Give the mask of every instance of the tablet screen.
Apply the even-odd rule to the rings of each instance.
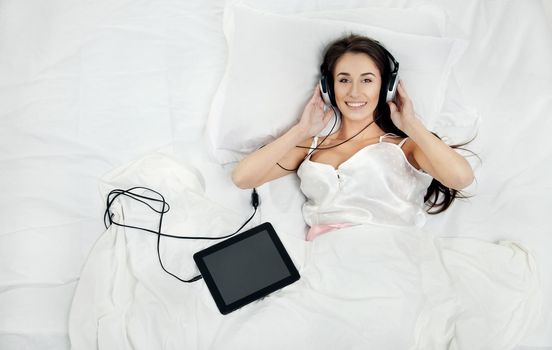
[[[194,254],[194,259],[221,313],[226,314],[242,306],[265,296],[274,291],[292,283],[299,279],[299,274],[270,223],[265,223]]]

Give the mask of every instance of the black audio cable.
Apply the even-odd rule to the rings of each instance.
[[[259,195],[254,187],[251,196],[251,204],[254,208],[253,214],[233,233],[223,236],[216,237],[198,236],[184,236],[162,233],[163,216],[170,210],[170,206],[166,201],[163,195],[156,191],[146,187],[137,186],[125,190],[121,189],[115,189],[110,192],[107,197],[106,209],[104,213],[104,224],[106,229],[113,224],[117,226],[145,231],[157,235],[157,253],[160,265],[165,272],[182,282],[191,283],[203,278],[199,275],[187,280],[183,279],[168,271],[163,264],[160,253],[160,241],[161,237],[166,237],[178,239],[213,240],[218,240],[228,238],[240,232],[252,219],[255,215],[259,204]],[[124,196],[137,201],[145,205],[155,212],[159,214],[159,221],[157,231],[132,225],[122,224],[113,220],[114,215],[110,210],[114,202],[119,196]],[[153,192],[158,197],[156,198],[133,192],[136,190],[141,190]],[[146,201],[152,201],[157,203],[161,203],[161,210],[156,209]]]
[[[357,133],[345,140],[332,146],[320,147],[332,133],[337,123],[337,117],[338,119],[337,113],[334,106],[330,106],[334,113],[335,119],[334,117],[334,122],[330,131],[314,148],[309,146],[309,147],[297,145],[295,147],[299,148],[308,149],[311,151],[303,158],[303,160],[307,159],[311,154],[317,150],[325,150],[337,147],[349,141],[357,136],[361,133],[371,125],[380,118],[378,116],[359,131]],[[275,163],[282,169],[291,172],[296,171],[300,168],[298,167],[295,169],[289,169],[283,166],[279,162]],[[261,148],[265,146],[264,144]]]

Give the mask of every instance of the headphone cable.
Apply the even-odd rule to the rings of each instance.
[[[140,230],[152,233],[157,235],[157,241],[156,248],[159,262],[162,269],[168,274],[182,282],[191,283],[203,278],[199,275],[187,280],[183,279],[168,271],[165,267],[162,261],[160,251],[160,241],[161,237],[166,237],[178,239],[216,240],[228,238],[238,233],[252,220],[256,213],[259,202],[258,193],[254,187],[251,197],[251,203],[254,208],[253,214],[233,233],[223,236],[216,237],[198,236],[182,236],[163,233],[162,230],[163,216],[170,210],[170,206],[166,201],[162,194],[149,188],[140,186],[136,186],[126,190],[120,189],[115,189],[109,192],[107,198],[106,209],[104,213],[104,224],[106,229],[112,225],[128,228]],[[160,214],[157,231],[141,227],[119,223],[113,219],[114,215],[110,210],[114,202],[120,196],[128,197],[145,205],[155,212]],[[160,197],[160,199],[147,196],[132,192],[138,189],[152,192]],[[158,210],[145,201],[149,201],[147,200],[162,203],[162,209]]]
[[[379,119],[379,116],[377,117],[369,123],[358,132],[351,137],[337,144],[331,146],[325,147],[319,147],[329,136],[332,132],[337,122],[337,113],[333,105],[329,107],[331,107],[334,112],[335,117],[334,123],[330,131],[322,140],[317,146],[313,148],[309,146],[304,146],[296,145],[297,148],[309,149],[311,150],[303,159],[303,161],[307,159],[311,154],[317,150],[324,150],[334,148],[339,146],[349,141],[360,134],[377,120]],[[279,162],[275,163],[282,169],[291,172],[296,171],[300,168],[298,167],[295,169],[290,169],[283,167]]]

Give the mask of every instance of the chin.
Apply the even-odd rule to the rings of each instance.
[[[343,103],[339,105],[338,106],[341,113],[347,116],[351,116],[352,118],[350,119],[364,119],[373,116],[375,112],[375,107],[377,106],[373,106],[367,105],[361,108],[352,108],[347,105]]]
[[[371,119],[372,119],[375,113],[375,110],[368,111],[370,110],[367,110],[369,109],[352,111],[347,109],[343,110],[340,109],[342,115],[348,119],[356,121]]]

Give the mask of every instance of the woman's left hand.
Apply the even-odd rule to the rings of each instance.
[[[390,116],[394,124],[402,131],[408,134],[407,129],[414,124],[419,122],[415,114],[412,101],[409,96],[408,96],[401,80],[397,86],[397,93],[394,101],[387,102],[390,108]]]

